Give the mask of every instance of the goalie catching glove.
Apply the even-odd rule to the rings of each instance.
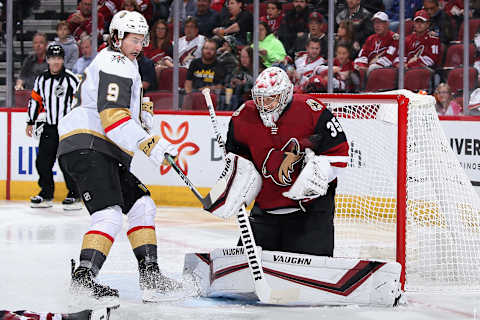
[[[174,158],[177,156],[178,152],[177,148],[166,140],[158,136],[150,136],[145,140],[141,141],[139,145],[139,149],[143,151],[149,158],[151,160],[158,166],[162,165],[160,164],[168,165],[168,163],[165,159],[165,154],[168,153]]]
[[[327,193],[329,182],[335,178],[334,170],[327,158],[327,156],[316,156],[312,150],[307,148],[305,151],[305,160],[306,164],[299,176],[288,192],[284,192],[283,195],[288,198],[295,200],[311,200],[324,195]]]
[[[225,159],[226,165],[215,186],[212,188],[207,197],[211,201],[211,205],[204,209],[221,218],[228,218],[239,212],[242,205],[248,205],[257,197],[262,185],[262,178],[251,161],[234,154],[228,153]]]

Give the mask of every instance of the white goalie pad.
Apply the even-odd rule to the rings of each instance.
[[[299,293],[288,305],[348,305],[393,306],[401,294],[400,274],[402,266],[396,262],[391,262],[343,258],[336,258],[271,251],[264,251],[260,249],[265,277],[272,289],[295,291]],[[249,300],[256,299],[254,284],[248,269],[248,263],[242,247],[214,249],[209,253],[197,253],[185,254],[184,276],[193,277],[197,282],[202,296],[209,297],[218,297],[239,298]]]
[[[219,217],[223,218],[227,218],[237,213],[243,204],[247,206],[253,201],[258,194],[261,188],[262,180],[253,163],[246,159],[235,154],[229,153],[225,159],[226,164],[224,169],[217,182],[208,194],[207,199],[211,204],[206,210]]]

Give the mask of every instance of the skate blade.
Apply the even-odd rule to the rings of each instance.
[[[71,293],[71,304],[70,302],[71,307],[78,308],[81,310],[85,309],[89,309],[93,310],[106,307],[114,309],[120,307],[120,301],[119,297],[112,296],[97,298],[93,296],[86,290],[77,289]]]
[[[63,209],[64,211],[68,211],[81,210],[83,207],[81,203],[74,203],[76,204],[63,205]]]
[[[53,203],[51,202],[46,202],[37,204],[31,203],[30,206],[32,208],[48,208],[53,206]]]
[[[145,289],[143,292],[142,299],[144,303],[157,303],[162,302],[175,301],[180,300],[186,298],[186,293],[182,290],[175,290],[167,292],[163,292],[153,289]]]

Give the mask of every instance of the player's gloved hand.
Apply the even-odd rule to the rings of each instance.
[[[153,110],[153,102],[151,102],[149,97],[144,97],[142,103],[141,108],[141,112],[140,117],[143,128],[145,129],[149,132],[152,130],[154,122],[153,119],[154,115]]]
[[[330,173],[331,167],[330,163],[325,156],[316,156],[313,151],[307,148],[305,152],[305,160],[306,164],[299,176],[288,192],[284,192],[283,195],[288,198],[295,200],[311,200],[324,195],[327,193]]]
[[[178,150],[176,146],[170,143],[166,140],[158,136],[150,136],[139,144],[139,148],[158,166],[162,164],[167,165],[169,164],[165,161],[165,153],[170,154],[174,159],[178,154]]]

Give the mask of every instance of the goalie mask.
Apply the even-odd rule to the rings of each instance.
[[[261,73],[259,75],[252,90],[252,97],[258,110],[263,123],[267,127],[276,127],[275,123],[278,119],[288,104],[292,100],[293,92],[293,85],[289,79],[285,71],[277,67],[271,67],[266,69]]]
[[[146,48],[149,44],[149,27],[147,22],[144,16],[138,12],[122,10],[114,15],[110,24],[109,31],[110,37],[114,48],[119,49],[121,45],[121,41],[125,38],[128,33],[140,34],[145,36],[142,46]],[[116,43],[114,35],[116,35],[120,43]]]

